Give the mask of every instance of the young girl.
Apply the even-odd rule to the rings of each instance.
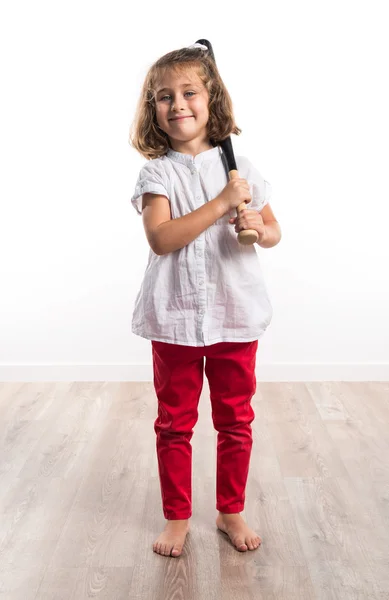
[[[239,135],[241,131],[235,124],[231,99],[206,46],[196,44],[164,55],[149,70],[144,83],[130,137],[130,144],[149,160],[141,169],[131,202],[142,218],[150,249],[148,263],[141,288],[137,295],[132,324],[132,332],[151,341],[155,390],[158,400],[158,414],[155,424],[157,455],[164,516],[167,520],[166,527],[153,546],[154,551],[162,555],[178,557],[182,552],[192,512],[191,495],[191,438],[198,415],[197,408],[203,384],[204,363],[210,390],[213,425],[218,432],[216,490],[217,527],[227,535],[238,551],[254,550],[261,544],[261,538],[247,526],[240,513],[243,509],[252,443],[251,423],[255,417],[250,401],[256,390],[255,365],[258,341],[271,321],[272,311],[255,248],[238,244],[237,233],[243,229],[255,229],[259,235],[258,244],[264,248],[275,246],[281,238],[280,228],[269,205],[270,186],[245,156],[236,156],[239,178],[229,181],[224,154],[214,140],[222,140],[232,133]],[[249,206],[237,218],[235,208],[244,201]]]

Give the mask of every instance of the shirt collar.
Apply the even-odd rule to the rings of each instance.
[[[222,151],[219,145],[212,148],[202,152],[194,156],[176,151],[169,148],[166,155],[170,159],[185,165],[190,166],[194,164],[199,167],[205,161],[209,162],[218,159],[220,155],[221,157]]]

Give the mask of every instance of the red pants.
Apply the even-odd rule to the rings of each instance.
[[[190,518],[192,511],[192,448],[190,442],[198,416],[198,404],[203,385],[204,358],[206,358],[205,371],[209,384],[213,424],[218,433],[216,487],[216,509],[224,513],[237,513],[243,510],[252,444],[251,424],[255,416],[250,402],[256,390],[255,364],[258,340],[253,342],[241,343],[224,342],[202,347],[192,347],[152,341],[154,384],[158,400],[158,416],[155,423],[157,453],[164,517],[169,520]]]

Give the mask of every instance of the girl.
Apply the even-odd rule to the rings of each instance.
[[[269,205],[270,186],[245,156],[236,157],[239,178],[228,181],[227,168],[222,150],[213,140],[222,140],[232,133],[239,135],[241,131],[235,124],[231,99],[206,46],[195,44],[163,56],[149,70],[144,83],[130,137],[130,144],[148,160],[140,171],[131,203],[143,218],[145,233],[150,247],[149,258],[142,285],[136,299],[132,325],[132,332],[151,341],[155,390],[158,400],[158,414],[154,426],[164,516],[167,520],[166,527],[153,546],[154,551],[162,555],[178,557],[182,552],[192,512],[191,495],[191,439],[198,414],[197,407],[203,384],[204,358],[206,375],[209,382],[213,424],[218,432],[216,490],[217,527],[226,534],[238,551],[254,550],[261,544],[261,538],[247,526],[240,513],[243,509],[252,443],[251,423],[255,417],[250,401],[256,390],[255,364],[258,341],[271,321],[272,311],[254,246],[241,246],[236,239],[241,229],[256,229],[259,235],[258,244],[265,248],[275,246],[281,238],[280,228]],[[237,218],[229,215],[242,201],[250,205]]]

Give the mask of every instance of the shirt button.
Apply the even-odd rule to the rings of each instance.
[[[196,196],[196,199],[199,200],[200,200],[200,196]]]

